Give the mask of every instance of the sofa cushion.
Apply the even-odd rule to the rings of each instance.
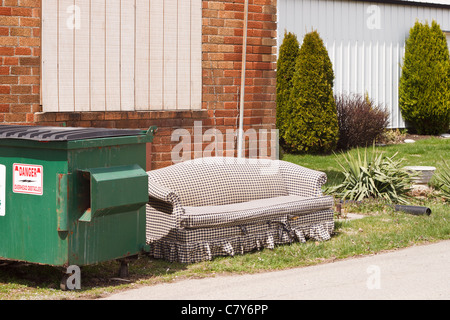
[[[181,217],[181,226],[187,228],[195,228],[219,226],[241,225],[264,219],[274,219],[278,216],[287,214],[294,215],[302,215],[316,211],[330,209],[333,205],[333,197],[327,196],[309,198],[298,196],[281,196],[271,198],[252,200],[247,202],[214,206],[208,206],[196,207],[184,206],[184,213]]]
[[[276,162],[268,162],[250,159],[221,158],[204,158],[177,164],[157,170],[148,172],[149,178],[149,184],[153,182],[171,190],[177,194],[183,206],[217,206],[245,202],[253,200],[283,196],[288,195],[281,173],[271,164]]]

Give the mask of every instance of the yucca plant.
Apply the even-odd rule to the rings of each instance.
[[[443,159],[443,166],[441,170],[435,175],[435,184],[440,193],[445,200],[450,202],[450,166],[448,162]]]
[[[393,203],[407,203],[408,196],[406,195],[411,188],[412,182],[412,174],[404,169],[402,165],[403,159],[395,159],[397,153],[391,157],[387,157],[373,148],[372,152],[368,152],[366,147],[362,153],[358,147],[356,157],[350,152],[343,154],[344,162],[338,161],[345,177],[342,183],[330,189],[329,192],[344,200],[352,200],[359,201],[369,198],[375,198],[384,199]]]

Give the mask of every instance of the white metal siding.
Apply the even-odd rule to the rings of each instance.
[[[394,128],[403,128],[405,124],[399,111],[398,98],[398,88],[405,47],[405,41],[416,20],[423,22],[436,20],[443,30],[450,30],[450,9],[419,6],[389,4],[363,1],[325,0],[278,0],[278,46],[282,43],[285,30],[296,34],[300,43],[306,33],[312,30],[317,30],[326,44],[335,71],[335,93],[366,93],[377,102],[387,107],[391,115],[390,126]]]
[[[446,34],[447,45],[449,48],[450,51],[450,31],[444,33]]]
[[[183,109],[201,109],[202,74],[201,67],[201,50],[202,0],[44,0],[42,4],[42,88],[41,100],[44,112],[166,110]]]

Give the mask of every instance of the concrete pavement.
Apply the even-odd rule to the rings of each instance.
[[[438,243],[416,246],[391,252],[360,258],[355,258],[314,266],[252,275],[224,276],[195,280],[188,280],[165,284],[143,287],[111,295],[105,300],[303,300],[307,299],[386,300],[394,299],[399,300],[450,300],[450,241],[443,241]]]

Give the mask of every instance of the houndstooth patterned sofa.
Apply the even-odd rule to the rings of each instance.
[[[149,172],[149,200],[146,211],[146,235],[152,256],[174,262],[191,263],[211,259],[216,256],[242,254],[257,249],[268,248],[296,241],[305,242],[309,237],[318,241],[329,240],[334,229],[333,210],[333,198],[322,194],[321,186],[326,182],[326,174],[280,160],[244,159],[213,157],[191,160]]]

